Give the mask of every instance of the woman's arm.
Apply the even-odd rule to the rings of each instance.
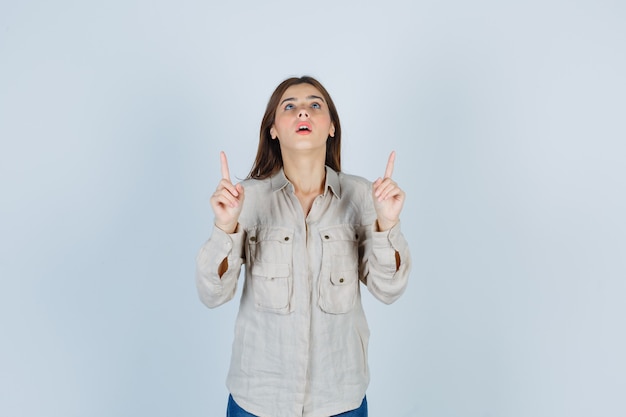
[[[376,213],[376,220],[369,230],[366,230],[366,239],[364,243],[362,276],[370,291],[376,298],[388,304],[396,300],[405,290],[410,269],[410,255],[408,245],[400,230],[400,222],[399,217],[402,210],[405,198],[405,192],[391,179],[395,161],[395,152],[392,152],[389,157],[383,178],[378,178],[372,185],[372,200],[374,209]]]
[[[196,259],[196,282],[200,297],[204,304],[211,308],[218,306],[232,299],[236,291],[237,282],[244,256],[243,251],[244,233],[238,225],[238,220],[242,210],[244,199],[244,187],[240,184],[235,185],[231,182],[227,158],[224,152],[220,152],[220,157],[222,178],[210,200],[215,217],[215,226],[211,237],[201,249]]]

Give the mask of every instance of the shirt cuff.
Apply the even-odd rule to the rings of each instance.
[[[400,251],[405,243],[404,238],[401,232],[400,221],[393,226],[393,227],[387,230],[383,231],[376,231],[376,221],[372,226],[372,231],[373,243],[374,247],[379,248],[393,247],[396,251]]]
[[[214,225],[211,237],[209,240],[215,249],[219,248],[218,253],[224,253],[223,258],[228,257],[228,259],[236,259],[242,257],[243,249],[244,232],[238,224],[236,231],[233,233],[229,234]]]

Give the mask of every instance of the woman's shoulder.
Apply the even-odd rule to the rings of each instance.
[[[251,178],[247,178],[241,181],[241,185],[243,186],[246,191],[250,190],[250,192],[264,192],[271,188],[271,183],[270,178],[260,179]]]
[[[361,176],[339,172],[338,177],[341,191],[341,195],[347,197],[352,200],[358,200],[369,197],[371,193],[371,182],[365,178]]]
[[[372,182],[361,176],[346,173],[342,172],[339,172],[338,175],[339,180],[342,185],[347,185],[361,187],[365,187],[369,188],[371,186]]]

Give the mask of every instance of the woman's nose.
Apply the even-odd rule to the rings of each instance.
[[[309,116],[307,110],[305,108],[301,108],[298,113],[298,117],[301,118],[308,118]]]

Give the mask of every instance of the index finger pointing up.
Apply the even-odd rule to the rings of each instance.
[[[221,151],[220,155],[221,163],[221,170],[222,178],[227,180],[230,181],[230,177],[228,163],[227,158],[225,152]]]
[[[391,178],[393,172],[395,159],[395,151],[392,151],[389,157],[386,168],[384,178]]]

